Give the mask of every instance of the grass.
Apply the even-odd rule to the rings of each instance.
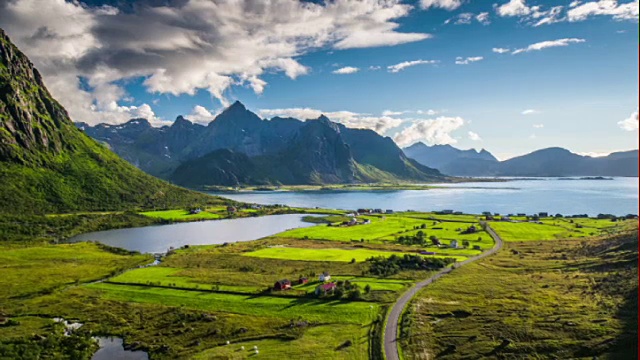
[[[0,277],[0,299],[20,298],[50,292],[63,286],[81,283],[100,279],[128,268],[151,262],[152,258],[148,255],[121,255],[104,250],[100,245],[92,243],[71,244],[29,247],[24,248],[10,247],[0,247],[0,269],[2,273]]]
[[[221,211],[217,208],[211,208],[213,209],[208,209],[197,214],[191,214],[190,211],[182,209],[174,210],[153,211],[145,212],[139,213],[145,216],[167,220],[176,221],[190,221],[201,220],[220,219],[222,215],[213,211]],[[226,208],[220,208],[223,209],[226,211]]]
[[[434,357],[446,359],[496,357],[501,358],[578,358],[637,359],[637,232],[605,239],[550,241],[509,242],[501,252],[494,256],[458,269],[421,291],[412,303],[407,320],[403,322],[401,342],[405,359],[422,359]]]
[[[451,221],[460,222],[477,223],[480,218],[483,218],[479,215],[469,214],[455,214],[457,215],[449,214],[423,213],[408,212],[399,213],[403,216],[420,219],[434,220]]]
[[[193,360],[202,360],[215,358],[226,359],[244,359],[256,356],[253,347],[257,346],[259,350],[259,357],[263,359],[302,359],[312,357],[318,359],[343,359],[347,360],[368,359],[368,327],[353,325],[335,324],[328,326],[314,326],[304,333],[300,338],[291,340],[281,339],[271,339],[237,342],[227,346],[219,346],[202,352],[194,356]],[[345,346],[349,340],[351,345]]]
[[[332,261],[351,262],[354,258],[356,262],[362,262],[369,258],[381,256],[386,257],[393,255],[402,255],[403,253],[365,249],[342,249],[338,248],[320,249],[294,248],[286,247],[272,247],[250,252],[243,253],[244,256],[248,256],[260,258],[283,259],[305,261]],[[458,256],[459,260],[463,260],[467,257],[462,256]],[[425,257],[443,257],[439,256],[425,255]]]
[[[183,288],[224,291],[231,292],[241,292],[249,294],[256,294],[265,289],[261,286],[229,285],[210,283],[206,281],[201,277],[194,276],[192,277],[187,275],[195,273],[178,268],[153,266],[132,270],[109,279],[109,282],[139,285],[168,286]],[[181,276],[183,272],[188,276]]]
[[[424,220],[395,216],[364,216],[363,219],[369,219],[373,222],[369,224],[346,227],[324,226],[317,226],[301,229],[290,230],[276,235],[277,236],[283,238],[313,239],[334,240],[338,241],[361,240],[376,242],[382,242],[381,238],[409,230],[413,230],[414,226],[419,226],[426,222]]]
[[[525,222],[492,222],[491,227],[506,241],[526,241],[551,240],[573,238],[580,238],[604,235],[621,231],[637,226],[637,220],[629,220],[621,222],[612,222],[608,220],[584,219],[564,219],[566,218],[552,219],[543,219],[541,223]],[[577,228],[576,224],[582,226]]]
[[[299,298],[287,298],[275,296],[263,296],[241,295],[159,288],[140,286],[97,283],[88,285],[89,288],[99,291],[100,295],[107,299],[119,301],[158,304],[166,306],[179,306],[195,310],[201,310],[286,319],[296,319],[301,318],[305,320],[320,323],[347,323],[364,325],[371,322],[379,309],[379,304],[364,302],[328,301],[323,300]]]

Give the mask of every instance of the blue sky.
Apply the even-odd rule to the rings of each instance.
[[[441,0],[366,2],[337,1],[333,4],[302,5],[290,0],[278,0],[263,6],[240,1],[233,4],[195,0],[127,3],[98,1],[72,3],[61,0],[15,0],[0,4],[0,25],[42,71],[49,89],[68,109],[76,122],[121,122],[135,116],[147,117],[155,124],[169,123],[180,114],[199,122],[208,122],[228,103],[237,99],[265,118],[280,114],[312,119],[321,113],[348,126],[370,128],[395,139],[403,147],[419,140],[429,144],[448,143],[461,148],[486,148],[502,159],[545,147],[562,146],[575,152],[599,154],[638,147],[638,2],[604,0],[578,2]]]

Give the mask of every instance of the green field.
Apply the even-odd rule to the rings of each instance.
[[[387,257],[394,255],[403,256],[403,252],[382,251],[366,249],[333,249],[329,248],[321,249],[292,248],[288,247],[272,247],[250,252],[243,253],[244,256],[248,256],[261,258],[284,259],[306,261],[335,261],[350,262],[354,259],[358,262],[364,261],[372,257],[376,257],[380,256]],[[466,256],[452,256],[460,260],[464,260]],[[445,257],[436,255],[423,255],[426,257]],[[453,257],[448,254],[447,257]]]
[[[63,286],[101,279],[125,269],[152,262],[152,257],[148,255],[138,255],[132,256],[116,254],[102,249],[99,245],[91,243],[70,244],[19,248],[15,247],[0,247],[0,299],[7,299],[50,292]]]
[[[178,221],[188,221],[203,220],[220,219],[223,215],[219,214],[226,208],[211,208],[201,212],[197,214],[191,214],[190,211],[182,209],[178,210],[173,210],[151,211],[145,212],[139,213],[145,216],[167,220]]]
[[[401,331],[404,359],[421,359],[435,357],[445,359],[475,358],[536,359],[558,358],[567,359],[637,359],[637,270],[638,238],[636,233],[598,240],[577,240],[507,243],[504,250],[491,257],[458,269],[421,291],[412,304]]]
[[[389,277],[377,277],[368,258],[417,253],[423,250],[462,260],[482,252],[471,248],[477,244],[484,252],[495,244],[485,231],[468,234],[460,233],[472,224],[480,227],[473,215],[447,216],[447,221],[433,220],[435,214],[417,213],[361,216],[372,223],[349,227],[319,226],[293,230],[255,241],[178,249],[163,258],[159,266],[138,267],[151,262],[153,258],[91,243],[24,247],[15,241],[36,233],[39,239],[56,239],[55,230],[65,234],[135,224],[196,220],[183,209],[139,214],[115,213],[41,217],[32,227],[9,217],[3,235],[17,228],[19,235],[0,249],[0,304],[0,317],[7,316],[15,323],[0,329],[0,350],[17,358],[55,357],[55,351],[82,346],[96,333],[122,336],[159,359],[190,358],[244,358],[256,356],[267,358],[303,358],[364,359],[379,350],[378,337],[370,334],[381,330],[379,319],[401,293],[433,272],[409,269],[388,273]],[[574,253],[576,242],[547,241],[569,234],[589,242],[586,236],[606,234],[634,226],[635,222],[614,223],[607,220],[546,218],[542,224],[494,222],[494,228],[508,240],[525,238],[528,243],[509,243],[518,255],[505,251],[480,263],[462,267],[429,287],[435,289],[408,315],[415,319],[403,325],[405,358],[420,358],[427,351],[446,351],[452,344],[462,354],[480,357],[500,344],[500,333],[514,342],[513,354],[529,349],[544,358],[539,339],[553,337],[552,331],[539,328],[546,320],[535,314],[546,314],[557,302],[567,309],[560,315],[579,325],[566,327],[562,340],[544,346],[571,351],[581,339],[592,334],[610,336],[626,326],[608,313],[599,318],[590,315],[597,306],[620,309],[621,299],[596,291],[588,302],[574,291],[594,291],[601,278],[590,275]],[[314,293],[321,272],[330,272],[332,279],[357,285],[360,293],[350,301],[351,293],[317,298]],[[334,215],[336,221],[344,221],[342,210],[277,208],[240,209],[233,217],[298,212]],[[51,319],[58,316],[83,322],[83,330],[67,340]],[[414,238],[419,231],[438,238],[443,246],[401,244],[398,238]],[[294,284],[290,291],[272,291],[275,281],[289,278]],[[207,208],[203,216],[228,217],[225,207]],[[45,343],[32,343],[32,335],[56,334]],[[452,240],[469,241],[470,248],[447,248]],[[556,270],[581,268],[575,280]],[[13,344],[20,344],[36,355],[19,354]],[[528,314],[525,323],[534,327],[522,329],[522,318],[513,314]],[[450,314],[466,314],[459,309],[473,314],[468,318],[450,318]],[[299,285],[295,282],[301,276],[309,277],[310,283]],[[617,284],[617,272],[608,274],[612,284]],[[460,336],[475,337],[473,341],[461,343]],[[259,356],[247,350],[258,345]],[[615,257],[608,257],[608,264],[615,264]],[[544,292],[535,291],[542,281]],[[590,256],[591,264],[601,265]],[[515,262],[531,258],[537,261]],[[84,346],[83,354],[92,352]]]
[[[461,214],[457,215],[449,214],[423,213],[411,212],[403,212],[398,215],[420,219],[435,220],[449,221],[460,222],[476,223],[484,217],[479,215],[469,214]]]
[[[274,236],[285,238],[314,239],[344,241],[349,241],[354,240],[359,241],[362,239],[373,242],[382,242],[381,238],[391,236],[409,230],[413,230],[414,226],[419,226],[425,223],[425,220],[402,217],[392,215],[390,216],[364,216],[359,218],[364,219],[370,219],[372,223],[347,227],[327,226],[317,226],[290,230]]]
[[[300,338],[292,340],[274,339],[234,342],[233,344],[220,346],[207,350],[194,356],[193,360],[220,359],[243,359],[257,357],[264,359],[305,359],[309,358],[322,359],[343,359],[348,360],[369,359],[368,349],[369,335],[369,328],[356,325],[334,324],[333,325],[317,326],[311,328],[307,331]],[[256,355],[253,349],[254,345],[258,347],[259,355]],[[345,346],[348,340],[352,344]]]
[[[215,289],[217,291],[238,292],[250,294],[255,294],[265,289],[263,286],[230,285],[211,283],[205,281],[199,277],[181,276],[181,273],[190,273],[184,269],[154,266],[132,270],[117,276],[109,279],[109,282],[141,285],[164,286],[169,286],[179,288],[183,288],[209,290]]]
[[[505,241],[527,241],[548,240],[589,237],[605,235],[617,232],[637,226],[637,220],[629,220],[622,222],[612,222],[609,220],[585,219],[571,219],[561,218],[559,219],[549,218],[541,220],[541,224],[532,222],[501,222],[497,221],[491,222],[491,226]],[[578,224],[583,227],[577,227]]]
[[[379,304],[364,302],[330,301],[301,298],[287,298],[276,296],[260,296],[227,294],[186,290],[158,288],[142,286],[98,283],[86,286],[92,289],[98,290],[103,297],[110,300],[159,304],[166,306],[181,306],[191,309],[249,315],[265,317],[274,317],[288,319],[297,319],[301,317],[306,320],[321,323],[347,323],[364,325],[372,321],[379,310]]]

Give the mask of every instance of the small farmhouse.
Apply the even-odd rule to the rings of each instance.
[[[308,279],[307,277],[300,277],[298,280],[298,284],[307,284],[309,280]]]
[[[325,295],[334,291],[336,287],[336,283],[325,283],[327,284],[322,284],[317,286],[315,292],[315,294],[319,296],[321,295]]]
[[[330,281],[331,277],[329,273],[327,272],[323,272],[325,273],[320,274],[319,279],[319,281],[323,282],[327,282]]]
[[[282,279],[284,280],[280,280],[275,283],[273,289],[278,291],[290,289],[291,287],[291,282],[287,279]]]
[[[450,245],[451,248],[458,248],[459,246],[458,241],[456,240],[451,240]]]

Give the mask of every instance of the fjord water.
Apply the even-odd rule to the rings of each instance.
[[[303,222],[301,214],[286,214],[269,216],[195,222],[102,231],[83,234],[71,238],[69,242],[95,241],[112,246],[145,253],[165,253],[170,247],[177,248],[187,245],[198,245],[219,244],[254,240],[290,229],[311,226],[315,224]]]
[[[593,216],[602,213],[608,213],[616,215],[638,214],[638,178],[615,178],[611,180],[590,180],[547,178],[540,178],[535,180],[515,179],[504,182],[489,182],[446,184],[438,184],[446,188],[423,190],[371,191],[304,191],[300,192],[278,191],[219,193],[215,194],[239,201],[264,204],[283,204],[299,207],[314,207],[344,209],[369,208],[379,208],[397,210],[405,210],[428,211],[448,209],[478,214],[487,211],[501,213],[532,213],[543,212],[569,214],[586,214]]]

